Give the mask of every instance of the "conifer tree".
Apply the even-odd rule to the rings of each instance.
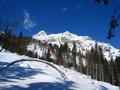
[[[50,62],[51,62],[51,57],[50,59],[51,56],[49,47],[48,50],[46,54],[46,60]]]
[[[75,42],[74,42],[72,50],[72,58],[73,66],[75,70],[77,69],[76,60],[76,55],[77,49],[76,51],[76,46]]]
[[[18,37],[19,42],[22,44],[24,40],[23,32],[21,30]]]
[[[77,67],[77,71],[81,72],[81,73],[85,72],[83,70],[84,67],[82,58],[82,54],[79,50],[79,57],[78,55],[79,61],[79,65]]]
[[[58,51],[58,54],[56,63],[59,65],[63,65],[63,61],[62,52],[63,49],[61,44],[60,47]]]
[[[114,64],[113,59],[112,57],[110,63],[109,61],[109,65],[110,77],[110,81],[113,85],[114,83]]]
[[[114,84],[118,86],[120,86],[120,57],[116,57],[114,65],[115,66],[115,70],[114,74],[115,82]]]
[[[35,52],[34,57],[34,58],[38,58],[38,56],[37,52]]]

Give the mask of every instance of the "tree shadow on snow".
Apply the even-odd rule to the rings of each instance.
[[[0,83],[4,83],[2,84],[9,82],[16,82],[12,80],[14,79],[18,79],[22,80],[28,78],[30,78],[30,76],[33,76],[39,73],[45,74],[43,70],[41,69],[32,69],[30,66],[26,67],[22,67],[18,65],[20,64],[15,64],[10,67],[2,71],[0,71]],[[34,83],[28,84],[28,86],[29,87],[25,88],[21,86],[16,86],[4,87],[0,87],[0,90],[75,90],[71,88],[75,87],[74,84],[74,82],[70,81],[64,81],[63,83],[57,82],[44,82]],[[5,65],[10,64],[6,62],[0,62],[0,67],[3,67]]]
[[[18,79],[22,80],[26,78],[30,78],[28,77],[35,75],[39,73],[43,73],[43,74],[45,73],[41,70],[43,69],[33,69],[29,67],[22,67],[18,65],[20,64],[15,64],[10,67],[2,71],[0,71],[0,83],[7,82],[15,82],[11,80],[14,79]],[[1,67],[8,64],[9,63],[4,62],[0,62],[0,67]]]
[[[67,81],[63,83],[57,82],[42,82],[38,83],[28,84],[28,86],[29,87],[25,88],[18,86],[13,86],[9,88],[5,88],[2,90],[75,90],[72,88],[76,87],[73,85],[74,83],[75,82]]]
[[[107,90],[109,89],[104,86],[100,85],[100,90]]]

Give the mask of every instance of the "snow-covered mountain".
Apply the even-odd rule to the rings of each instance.
[[[120,50],[115,48],[109,44],[107,43],[102,42],[102,43],[98,41],[92,39],[91,37],[87,36],[79,36],[75,34],[71,33],[68,31],[62,33],[54,34],[46,34],[46,32],[44,31],[40,31],[40,32],[32,36],[34,39],[39,40],[43,42],[45,42],[53,44],[58,44],[56,45],[60,46],[60,44],[64,44],[66,42],[68,43],[69,47],[70,48],[72,49],[74,41],[76,44],[78,52],[79,50],[84,54],[85,54],[87,50],[91,50],[91,48],[95,46],[95,45],[97,41],[97,44],[101,46],[103,50],[103,53],[106,59],[109,60],[110,60],[111,56],[114,60],[116,56],[120,56]]]

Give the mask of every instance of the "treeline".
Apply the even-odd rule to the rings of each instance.
[[[37,56],[38,58],[46,60],[50,62],[52,62],[56,64],[61,65],[67,68],[71,68],[77,71],[88,75],[92,77],[91,78],[101,81],[103,81],[111,83],[111,84],[119,86],[120,84],[120,57],[116,57],[116,58],[114,61],[112,57],[110,61],[109,61],[104,57],[102,48],[101,47],[96,44],[98,43],[96,43],[94,48],[93,48],[89,51],[87,51],[86,55],[83,55],[80,50],[78,52],[74,41],[72,49],[70,49],[67,43],[63,44],[62,44],[59,46],[51,44],[43,43],[39,41],[35,41],[34,43],[38,42],[37,46],[36,44],[34,50],[39,49],[41,49],[43,53],[41,58],[38,54]],[[37,54],[37,50],[35,53]],[[40,47],[37,47],[38,46]]]
[[[32,57],[30,56],[35,57],[37,56],[31,51],[28,51],[27,48],[28,44],[32,41],[32,38],[30,37],[25,37],[21,31],[18,36],[13,35],[11,30],[8,31],[4,31],[6,32],[0,34],[0,46],[7,50],[11,51],[11,52],[20,54],[21,55],[26,55]]]
[[[35,44],[33,52],[36,53],[38,58],[46,60],[50,62],[52,62],[59,65],[63,65],[65,67],[69,68],[78,69],[76,61],[77,58],[79,57],[80,60],[80,56],[84,56],[82,54],[81,55],[79,51],[78,53],[76,47],[75,42],[72,49],[72,50],[69,48],[67,43],[63,44],[62,44],[59,46],[55,44],[53,45],[54,44],[50,44],[44,43],[40,41],[35,41],[35,40],[30,44]],[[39,56],[37,52],[38,51],[42,51],[42,56]]]
[[[106,60],[106,58],[104,58],[103,51],[101,47],[97,45],[97,42],[95,46],[95,47],[90,50],[92,51],[88,51],[86,55],[87,65],[85,68],[86,69],[86,73],[85,74],[89,75],[93,78],[97,80],[102,81],[108,82],[114,85],[118,85],[119,87],[120,83],[120,57],[116,57],[116,58],[114,61],[112,57],[110,61]]]

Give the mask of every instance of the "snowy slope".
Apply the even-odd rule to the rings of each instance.
[[[119,90],[119,88],[110,84],[93,80],[88,76],[81,74],[73,70],[67,69],[63,67],[52,64],[54,65],[60,70],[65,73],[65,74],[68,78],[68,80],[66,81],[62,78],[60,74],[53,68],[43,63],[34,62],[28,61],[30,62],[26,62],[18,63],[12,66],[6,70],[0,72],[0,90]],[[0,67],[1,67],[13,61],[20,59],[31,59],[28,57],[24,56],[20,56],[14,53],[6,52],[0,52]]]
[[[80,36],[73,34],[68,31],[61,33],[55,34],[51,34],[47,35],[45,31],[40,31],[40,32],[34,35],[33,36],[34,39],[40,40],[40,41],[49,43],[56,44],[59,46],[61,45],[59,44],[64,44],[66,41],[71,49],[73,47],[73,43],[76,42],[77,49],[78,51],[81,50],[84,55],[88,49],[89,50],[93,47],[95,46],[96,41],[91,38],[88,36]],[[109,60],[110,60],[111,56],[114,60],[116,56],[120,56],[120,50],[115,48],[109,44],[102,42],[104,43],[98,42],[97,41],[98,45],[100,45],[102,47],[103,51],[103,53],[106,59]]]

